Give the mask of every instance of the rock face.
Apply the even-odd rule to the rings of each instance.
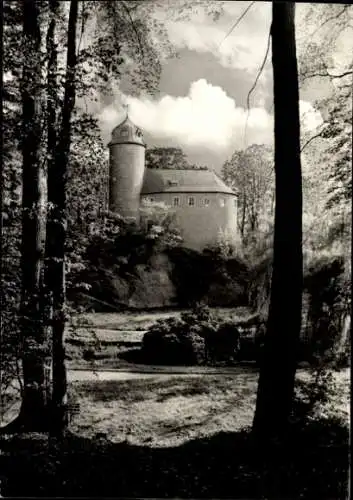
[[[137,264],[135,271],[136,277],[130,281],[130,295],[127,299],[128,306],[136,308],[151,308],[177,306],[177,295],[175,287],[171,279],[172,265],[168,258],[165,254],[153,255],[148,264]]]
[[[208,257],[193,251],[179,249],[177,254],[169,253],[154,253],[144,262],[137,262],[132,266],[110,265],[108,269],[105,265],[98,266],[95,270],[85,274],[83,280],[90,284],[91,288],[87,295],[91,297],[90,304],[95,311],[105,311],[123,308],[145,309],[169,307],[187,307],[200,300],[212,306],[233,306],[246,305],[246,290],[247,284],[239,267],[230,265],[222,265],[214,262]]]

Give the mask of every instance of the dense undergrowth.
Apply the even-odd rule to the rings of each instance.
[[[244,359],[250,359],[259,361],[263,331],[263,325],[258,317],[249,318],[245,321],[223,320],[213,314],[210,309],[204,306],[199,306],[190,312],[181,314],[180,318],[170,318],[158,321],[148,329],[143,338],[141,355],[144,360],[152,364],[188,365],[225,363],[229,365]],[[240,333],[245,327],[256,329],[256,333],[251,336],[250,340]]]

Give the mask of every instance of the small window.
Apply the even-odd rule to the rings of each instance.
[[[220,200],[220,206],[223,207],[225,206],[225,201],[222,197]]]
[[[127,128],[123,128],[122,130],[121,128],[120,136],[125,138],[128,137],[129,133],[128,129]]]
[[[188,205],[190,206],[194,206],[195,204],[195,198],[193,197],[189,197],[188,200]]]
[[[173,206],[180,206],[180,198],[178,197],[174,197],[173,202]]]
[[[204,201],[204,206],[207,207],[210,205],[210,200],[207,198],[205,198]]]
[[[167,183],[169,186],[177,186],[178,184],[179,183],[175,180],[168,180]]]
[[[154,200],[155,202],[154,197],[150,197],[149,200],[149,202],[154,202]]]

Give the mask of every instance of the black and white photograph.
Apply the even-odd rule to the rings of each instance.
[[[196,0],[2,0],[2,70],[0,384],[0,498],[255,499],[295,499],[350,500],[351,288],[352,188],[353,13],[350,3]]]

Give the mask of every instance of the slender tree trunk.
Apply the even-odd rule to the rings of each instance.
[[[52,351],[53,357],[52,421],[51,425],[53,434],[60,434],[67,425],[67,417],[65,409],[67,387],[64,340],[65,318],[65,251],[66,229],[67,222],[66,217],[66,183],[71,137],[71,118],[75,103],[76,38],[76,34],[78,11],[78,0],[71,0],[70,7],[68,29],[68,43],[65,88],[59,137],[55,157],[48,176],[48,199],[51,205],[50,216],[48,216],[47,235],[47,249],[48,265],[47,284],[52,295],[53,305],[52,331],[53,337]]]
[[[300,150],[299,100],[295,35],[295,4],[288,2],[273,2],[272,41],[272,55],[274,82],[276,195],[274,249],[271,296],[263,360],[261,366],[253,428],[254,434],[261,440],[283,437],[288,427],[292,406],[301,322],[302,284],[302,193]]]
[[[31,430],[41,431],[45,430],[45,395],[44,344],[45,340],[42,310],[42,287],[44,248],[44,237],[43,176],[40,154],[41,130],[40,123],[41,91],[41,69],[40,51],[41,41],[38,6],[34,0],[23,0],[23,19],[24,51],[22,80],[21,85],[23,115],[22,120],[22,151],[23,161],[22,184],[22,241],[21,258],[22,280],[21,313],[21,329],[23,345],[23,367],[24,387],[19,418],[14,423],[24,430]]]
[[[275,191],[273,191],[273,193],[271,195],[271,203],[270,214],[272,215],[274,214],[275,200]]]
[[[240,228],[241,232],[241,236],[243,240],[244,238],[245,225],[246,211],[246,195],[247,194],[243,193],[242,213],[241,226]]]
[[[57,95],[58,91],[57,72],[57,47],[55,38],[57,17],[59,10],[59,4],[58,0],[49,0],[50,19],[47,33],[46,46],[48,59],[47,76],[47,176],[47,186],[48,190],[47,197],[47,227],[46,250],[45,283],[45,315],[47,331],[47,338],[52,340],[53,334],[52,330],[53,310],[52,275],[52,249],[55,244],[53,237],[53,217],[52,206],[54,202],[53,195],[55,188],[53,184],[53,174],[55,170],[55,161],[57,142]],[[50,399],[52,399],[52,390],[50,390]]]

